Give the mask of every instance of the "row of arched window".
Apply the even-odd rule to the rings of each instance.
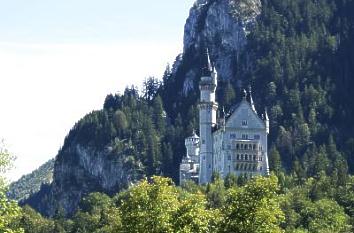
[[[256,149],[261,150],[262,148],[260,145],[257,149],[257,144],[247,144],[237,143],[236,145],[236,149],[239,150],[258,150]]]
[[[241,164],[236,164],[235,168],[236,170],[249,171],[257,171],[257,164],[251,164],[243,163],[239,163]]]
[[[262,161],[262,156],[253,155],[245,154],[237,154],[236,156],[236,160],[239,161]]]

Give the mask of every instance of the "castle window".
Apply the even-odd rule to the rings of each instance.
[[[248,135],[246,134],[242,134],[242,138],[243,140],[247,140],[248,139]]]
[[[244,160],[244,156],[245,155],[241,154],[241,160]]]
[[[237,150],[241,149],[240,148],[240,144],[237,144],[236,147]]]
[[[253,150],[256,150],[256,145],[254,143],[253,147]]]
[[[254,139],[257,140],[258,140],[260,139],[260,135],[256,134],[255,136],[254,134]]]
[[[240,156],[241,155],[237,154],[237,160],[240,160]]]
[[[245,160],[248,160],[248,155],[246,153],[245,157]]]
[[[246,120],[242,120],[242,126],[247,126],[248,125],[248,121]]]
[[[253,160],[256,161],[256,155],[253,155]]]

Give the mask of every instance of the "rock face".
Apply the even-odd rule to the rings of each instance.
[[[54,170],[54,180],[50,187],[27,200],[24,204],[29,204],[43,214],[50,216],[54,216],[58,210],[62,210],[66,215],[70,215],[74,213],[81,199],[88,194],[92,192],[103,192],[109,194],[113,194],[127,187],[131,184],[142,178],[142,176],[136,176],[138,168],[134,167],[127,158],[123,157],[120,158],[112,157],[109,148],[101,151],[73,143],[65,149],[60,151],[55,163]]]
[[[70,214],[76,209],[81,198],[91,192],[102,192],[112,194],[127,187],[130,183],[136,181],[130,174],[128,163],[123,158],[115,159],[110,158],[109,149],[102,151],[96,151],[90,148],[75,145],[68,150],[70,156],[75,158],[75,161],[64,159],[56,163],[54,174],[55,179],[52,186],[52,196],[56,202]],[[55,213],[48,213],[49,215],[53,215]]]
[[[215,63],[220,79],[229,79],[235,76],[235,66],[241,51],[247,43],[247,34],[254,24],[257,17],[261,11],[261,4],[260,0],[198,0],[194,5],[190,11],[190,15],[186,23],[184,33],[184,55],[193,54],[197,55],[202,53],[201,50],[206,46],[209,50],[211,59]],[[185,72],[185,80],[182,94],[187,95],[189,91],[193,90],[192,80],[198,79],[198,67],[192,67]]]

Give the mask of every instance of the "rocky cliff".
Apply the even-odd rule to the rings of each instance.
[[[30,198],[27,203],[39,210],[44,214],[50,216],[55,215],[58,210],[63,209],[65,213],[70,214],[74,213],[82,197],[92,192],[103,192],[109,194],[113,194],[127,187],[131,184],[142,178],[142,176],[136,176],[138,168],[133,166],[129,158],[123,157],[117,158],[113,158],[109,149],[99,150],[73,143],[66,149],[60,152],[55,163],[54,172],[54,179],[52,184],[48,187]]]
[[[190,11],[190,15],[186,22],[184,33],[184,47],[183,58],[191,61],[198,60],[202,50],[207,46],[211,56],[211,60],[215,63],[220,79],[231,79],[237,74],[235,69],[240,53],[247,42],[247,35],[254,25],[255,21],[261,10],[261,4],[260,0],[197,0]],[[199,77],[200,67],[191,64],[184,72],[184,77],[183,94],[187,95],[189,91],[195,89],[193,84]],[[175,70],[178,70],[181,62],[180,61],[175,64]]]

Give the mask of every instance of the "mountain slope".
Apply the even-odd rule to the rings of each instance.
[[[10,184],[8,193],[7,194],[9,198],[17,201],[21,201],[26,199],[33,194],[39,191],[42,185],[51,183],[53,179],[54,159],[51,159],[34,171],[27,175],[22,176],[20,179]]]

